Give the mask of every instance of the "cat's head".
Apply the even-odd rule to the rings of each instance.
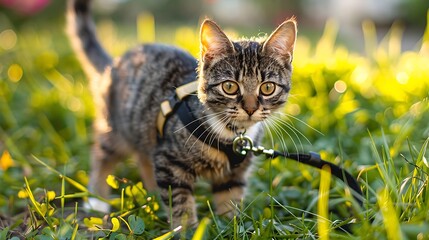
[[[200,34],[201,52],[199,70],[199,86],[198,95],[201,102],[215,114],[218,113],[218,119],[228,124],[229,130],[246,129],[256,123],[265,119],[273,112],[281,108],[287,100],[291,84],[292,61],[297,29],[295,19],[289,19],[281,24],[268,38],[260,41],[243,40],[234,42],[229,39],[216,23],[210,20],[205,20],[202,25]]]

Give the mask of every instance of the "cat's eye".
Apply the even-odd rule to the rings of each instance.
[[[237,83],[232,81],[226,81],[222,83],[222,88],[225,93],[231,95],[233,95],[237,93],[239,89],[239,87]]]
[[[269,95],[273,94],[276,88],[276,85],[274,83],[270,82],[265,82],[267,83],[262,84],[260,88],[260,90],[261,94],[265,96],[269,96]]]

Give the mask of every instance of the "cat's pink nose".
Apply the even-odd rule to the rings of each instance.
[[[249,116],[252,116],[253,114],[257,109],[257,108],[253,109],[244,109]]]
[[[255,111],[259,108],[259,105],[257,97],[253,96],[245,96],[243,99],[243,109],[249,116],[253,115]]]

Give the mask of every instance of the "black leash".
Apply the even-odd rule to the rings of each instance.
[[[321,159],[320,155],[312,152],[308,153],[284,153],[270,149],[266,149],[262,146],[254,147],[252,139],[245,135],[241,134],[235,138],[233,142],[233,149],[237,155],[244,156],[250,151],[256,155],[265,154],[267,158],[275,158],[280,156],[289,159],[323,170],[325,166],[328,166],[332,175],[336,177],[342,181],[353,190],[352,194],[354,198],[360,206],[363,206],[363,194],[357,181],[349,172],[342,168],[334,164]]]

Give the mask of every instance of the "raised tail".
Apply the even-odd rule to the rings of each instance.
[[[90,6],[91,0],[68,0],[67,27],[67,31],[72,43],[73,48],[77,52],[83,66],[88,75],[94,72],[101,74],[104,72],[106,68],[112,64],[112,59],[106,51],[102,47],[96,35],[95,25],[90,15]],[[88,62],[93,68],[88,70],[86,62]]]

